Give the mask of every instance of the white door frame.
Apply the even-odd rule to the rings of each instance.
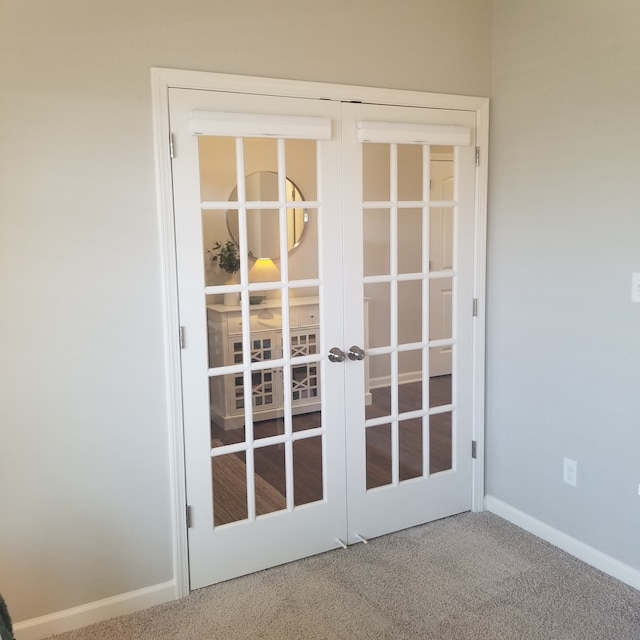
[[[474,291],[477,313],[473,325],[473,439],[476,443],[476,457],[473,461],[472,480],[472,511],[482,511],[484,498],[484,403],[486,239],[488,155],[489,99],[485,98],[389,89],[297,81],[158,68],[152,68],[151,73],[157,204],[159,218],[164,307],[164,323],[166,395],[169,424],[169,448],[172,495],[173,563],[177,598],[189,594],[188,545],[186,523],[186,494],[180,363],[180,344],[176,270],[177,266],[175,243],[171,164],[172,147],[169,119],[168,88],[178,88],[227,91],[238,93],[263,94],[286,97],[309,98],[470,111],[475,113],[478,166],[476,170],[474,262]]]

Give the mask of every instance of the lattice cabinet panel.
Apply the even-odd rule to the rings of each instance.
[[[276,407],[278,403],[278,398],[282,396],[279,390],[279,381],[276,370],[271,369],[263,369],[251,372],[252,399],[252,405],[254,409],[259,411]],[[276,348],[277,334],[271,333],[263,336],[251,338],[251,362],[259,362],[272,360],[280,355]],[[244,390],[244,379],[242,374],[236,374],[234,378],[233,391],[234,403],[230,413],[242,413],[245,407]],[[231,360],[235,363],[242,363],[242,340],[234,340],[231,344]]]
[[[319,401],[320,396],[319,362],[312,362],[292,365],[292,405],[296,407]],[[317,328],[303,331],[292,332],[291,339],[291,357],[313,355],[319,353],[319,332]]]
[[[212,368],[243,363],[242,315],[240,306],[208,305],[209,364]],[[282,312],[279,299],[251,307],[249,318],[251,363],[264,362],[282,357],[283,338],[282,333]],[[244,377],[241,373],[222,376],[212,376],[210,386],[210,400],[212,421],[224,429],[234,429],[244,425],[245,401]],[[320,354],[318,298],[298,298],[290,300],[289,320],[291,358]],[[251,393],[254,421],[266,420],[282,416],[283,404],[283,377],[281,368],[268,368],[251,371]],[[319,363],[296,363],[292,365],[291,386],[292,409],[294,414],[320,410],[320,392]]]

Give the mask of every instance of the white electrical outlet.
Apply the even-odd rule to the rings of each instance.
[[[577,462],[566,458],[563,458],[563,481],[568,484],[575,487],[577,486]]]
[[[635,271],[632,275],[632,282],[631,301],[633,302],[640,303],[640,273],[635,273]]]

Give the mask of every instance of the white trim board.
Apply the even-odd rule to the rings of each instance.
[[[434,108],[486,111],[488,127],[488,112],[489,98],[483,97],[425,92],[413,90],[389,89],[374,87],[272,78],[175,69],[158,67],[152,67],[151,71],[152,83],[163,87],[227,91],[235,93],[247,93],[299,98],[325,99],[349,102],[359,102],[406,106],[420,106]]]
[[[16,640],[38,640],[113,618],[131,613],[153,606],[165,603],[177,599],[177,589],[175,580],[140,589],[43,616],[13,624]]]
[[[584,562],[634,588],[640,590],[640,571],[570,536],[492,496],[485,496],[485,509],[501,517],[515,525],[550,543]]]

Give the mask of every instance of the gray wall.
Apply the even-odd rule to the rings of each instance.
[[[487,493],[629,565],[640,570],[640,463],[640,304],[630,303],[631,271],[640,271],[640,37],[640,4],[634,0],[607,2],[600,0],[498,0],[493,5],[492,70],[492,113],[488,282]],[[578,485],[575,489],[561,482],[563,456],[578,461]]]
[[[487,96],[490,89],[490,0],[406,0],[402,3],[380,0],[175,1],[0,0],[0,212],[1,218],[0,251],[0,426],[0,591],[9,600],[14,620],[20,621],[172,579],[167,410],[165,402],[159,239],[154,186],[149,68],[158,66]]]

